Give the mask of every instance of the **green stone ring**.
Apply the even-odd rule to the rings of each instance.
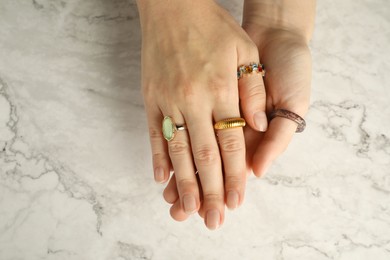
[[[185,130],[187,129],[185,125],[176,125],[171,117],[167,116],[165,116],[162,123],[162,132],[164,137],[168,142],[174,139],[176,132],[181,130]]]

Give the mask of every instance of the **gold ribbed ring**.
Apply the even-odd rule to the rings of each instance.
[[[229,129],[229,128],[244,127],[246,124],[245,119],[241,118],[230,118],[226,119],[216,122],[214,126],[214,129],[218,130]]]

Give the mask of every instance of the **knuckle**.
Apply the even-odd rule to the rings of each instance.
[[[253,55],[250,57],[259,57],[259,50],[257,45],[251,40],[249,40],[248,43],[248,49],[250,53],[250,55]]]
[[[144,85],[143,83],[141,90],[143,97],[146,102],[151,102],[154,98],[153,92],[154,94],[155,92],[155,86],[153,84],[145,83]]]
[[[207,203],[213,202],[217,202],[224,201],[224,196],[223,194],[215,193],[204,193],[203,196],[203,200],[209,202]]]
[[[198,165],[205,166],[210,165],[218,161],[218,155],[216,151],[210,147],[208,146],[206,146],[199,149],[194,152],[194,157],[195,161]]]
[[[161,164],[160,163],[168,160],[168,157],[166,153],[158,152],[154,152],[152,155],[152,160],[155,165]]]
[[[252,99],[265,98],[265,90],[263,86],[256,82],[253,83],[248,85],[245,92],[244,93],[244,98],[247,99]]]
[[[172,156],[177,155],[182,155],[186,153],[188,151],[189,147],[187,143],[183,141],[177,140],[173,140],[169,142],[169,152]]]
[[[229,83],[223,84],[223,80],[221,79],[222,80],[218,80],[218,82],[211,82],[209,85],[211,92],[213,95],[213,96],[218,103],[225,103],[231,101],[236,95],[236,91],[231,91],[231,89],[229,87]]]
[[[224,138],[220,138],[219,142],[220,144],[221,150],[224,152],[230,153],[234,153],[242,151],[244,151],[244,147],[243,140],[239,140],[241,139],[237,136],[235,135],[227,135],[229,136],[224,136]]]
[[[178,92],[174,94],[174,99],[178,101],[177,103],[183,110],[183,112],[194,113],[195,113],[195,111],[199,110],[199,106],[202,102],[202,97],[203,96],[199,95],[199,91],[196,91],[197,87],[190,83],[186,83],[186,84],[181,85],[179,91],[176,91]]]
[[[150,138],[152,141],[157,140],[161,140],[163,138],[161,129],[158,129],[154,127],[149,127],[149,134]]]
[[[197,185],[196,181],[189,179],[179,179],[181,180],[177,180],[177,185],[180,190],[195,190],[195,189]]]
[[[163,197],[166,202],[172,204],[177,200],[177,194],[171,189],[166,188],[163,192]]]
[[[259,53],[257,45],[249,38],[246,38],[248,39],[244,39],[241,43],[243,44],[240,46],[244,47],[241,49],[243,50],[242,53],[244,57],[241,58],[248,58],[259,57]]]
[[[242,184],[243,186],[244,181],[243,177],[238,176],[234,175],[231,175],[226,177],[226,190],[231,189],[241,188]]]
[[[183,84],[182,89],[182,93],[186,101],[187,100],[192,101],[196,95],[195,96],[196,92],[194,89],[194,85],[188,82],[185,84]]]
[[[197,93],[199,93],[196,91],[197,87],[193,82],[191,79],[183,78],[182,78],[178,80],[177,86],[179,86],[176,90],[174,95],[178,100],[182,100],[187,103],[194,103],[194,101],[197,97]]]
[[[209,84],[208,84],[214,94],[216,95],[221,93],[226,94],[227,91],[226,84],[223,84],[223,79],[221,78],[216,78],[218,79],[210,80]]]

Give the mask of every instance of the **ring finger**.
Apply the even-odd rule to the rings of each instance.
[[[245,147],[245,142],[242,127],[238,127],[230,128],[217,130],[218,141],[222,157],[225,182],[225,196],[226,204],[229,209],[236,209],[242,202],[245,194],[246,174]],[[215,118],[217,122],[224,122],[226,118],[230,118],[235,116],[239,119],[239,111],[238,107],[235,109],[220,109],[215,112]]]

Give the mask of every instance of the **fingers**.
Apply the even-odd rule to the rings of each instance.
[[[165,156],[168,152],[175,174],[164,193],[164,197],[169,203],[173,203],[171,210],[172,217],[179,220],[184,219],[183,213],[187,216],[201,209],[200,215],[204,217],[206,226],[210,229],[216,229],[223,223],[225,202],[228,208],[234,209],[240,205],[244,199],[246,178],[245,143],[242,128],[228,129],[218,132],[218,143],[213,125],[213,121],[236,117],[240,117],[239,100],[239,95],[233,73],[231,73],[230,80],[226,80],[228,86],[221,87],[213,85],[211,90],[218,90],[211,100],[211,104],[195,98],[197,106],[178,104],[178,108],[174,109],[162,101],[162,113],[148,120],[160,122],[153,128],[157,129],[161,142],[161,121],[163,117],[169,115],[179,124],[186,123],[188,131],[178,131],[173,140],[167,142],[163,139]],[[240,87],[241,97],[248,122],[254,129],[264,130],[267,126],[257,120],[260,116],[252,111],[255,110],[264,113],[265,103],[261,103],[258,90],[263,88],[261,75],[254,72],[253,76],[260,77],[260,85],[253,79],[246,78]],[[195,168],[199,173],[200,185],[198,185],[195,174]],[[200,187],[202,191],[202,208],[200,204]],[[154,145],[154,150],[162,149],[160,145]],[[170,164],[168,160],[168,174]],[[255,126],[256,122],[261,127]],[[177,192],[174,188],[176,183]],[[234,71],[235,67],[230,69]],[[171,108],[165,111],[167,107]]]
[[[203,207],[205,211],[205,223],[208,228],[213,230],[219,227],[223,223],[224,215],[224,192],[222,171],[220,154],[212,123],[212,118],[203,115],[210,115],[211,112],[203,111],[207,109],[201,109],[195,113],[191,113],[191,117],[186,119],[191,139],[193,157],[197,168],[203,192]]]
[[[266,65],[267,73],[265,79],[267,94],[267,111],[270,113],[278,109],[285,109],[302,116],[306,113],[309,104],[310,94],[310,73],[311,69],[310,62],[310,53],[305,45],[303,46],[293,41],[291,42],[285,40],[276,42],[268,47],[262,58]],[[285,151],[293,136],[297,128],[297,124],[291,120],[280,117],[276,117],[270,121],[267,131],[258,144],[258,147],[253,158],[253,170],[256,176],[262,176],[277,157]]]
[[[171,165],[170,160],[168,153],[166,141],[162,135],[161,126],[162,115],[160,110],[156,106],[150,105],[146,109],[148,119],[149,129],[149,134],[152,152],[152,156],[154,173],[154,178],[157,183],[165,183],[168,179]]]
[[[252,128],[262,132],[266,132],[268,124],[266,113],[266,93],[263,80],[261,73],[254,72],[241,78],[238,82],[240,99],[241,103],[241,107],[245,118],[248,123]]]
[[[195,170],[193,162],[191,147],[190,141],[188,136],[187,131],[182,130],[177,132],[173,140],[168,142],[168,149],[171,160],[175,173],[175,180],[182,207],[187,215],[193,214],[197,211],[200,206],[199,191],[197,182],[195,174]],[[178,115],[179,113],[174,113],[176,122],[180,122],[180,124],[184,124],[184,119]]]
[[[236,209],[243,201],[245,192],[246,176],[245,146],[244,136],[242,127],[236,128],[217,130],[218,141],[223,163],[223,168],[225,180],[225,196],[226,204],[229,209]],[[237,100],[237,106],[221,107],[215,112],[215,120],[217,121],[234,117],[240,117],[238,104]]]
[[[189,215],[184,211],[182,205],[181,206],[180,200],[178,200],[174,202],[170,209],[170,214],[173,219],[177,221],[183,221],[187,219],[188,219]]]
[[[297,124],[294,122],[285,118],[280,117],[276,117],[270,121],[268,129],[261,140],[255,153],[252,161],[253,169],[254,174],[259,177],[263,175],[268,169],[271,164],[280,154],[284,152],[291,140],[297,128]]]
[[[187,219],[189,214],[196,212],[200,206],[199,195],[199,190],[196,178],[194,172],[191,150],[187,133],[184,131],[179,131],[173,142],[169,142],[169,151],[167,143],[162,134],[161,123],[163,116],[157,107],[148,105],[147,111],[149,126],[149,133],[152,151],[153,162],[155,181],[161,183],[168,181],[171,164],[171,160],[176,173],[172,177],[167,187],[164,191],[164,196],[165,200],[173,205],[170,211],[172,218],[178,221],[183,221]],[[177,184],[175,175],[178,178],[179,186]]]
[[[266,108],[266,93],[262,75],[263,74],[255,71],[248,74],[245,74],[238,80],[239,94],[241,106],[244,116],[249,125],[254,129],[258,131],[265,132],[267,129],[268,121],[267,123]],[[239,51],[239,58],[238,62],[241,67],[243,65],[248,66],[253,63],[258,64],[259,62],[259,56],[258,51],[256,45],[253,44],[252,48],[248,50]]]
[[[165,201],[171,204],[173,204],[178,200],[179,196],[177,188],[176,179],[175,174],[173,173],[171,178],[168,183],[168,184],[164,190],[163,195]]]
[[[171,179],[170,179],[168,184],[164,190],[164,199],[170,204],[172,204],[170,211],[172,218],[178,221],[182,221],[188,218],[189,215],[186,214],[180,203],[179,196],[177,190],[176,182],[175,173],[173,173]],[[202,204],[203,199],[202,194],[203,192],[201,187],[199,177],[196,173],[199,190],[201,203]],[[202,207],[202,206],[201,207],[198,212],[201,217],[204,218],[204,211]]]
[[[172,174],[172,176],[168,183],[167,187],[165,189],[163,194],[164,198],[168,203],[172,205],[170,209],[170,214],[173,219],[177,221],[182,221],[186,220],[189,216],[184,210],[184,209],[180,201],[178,192],[175,174]]]

